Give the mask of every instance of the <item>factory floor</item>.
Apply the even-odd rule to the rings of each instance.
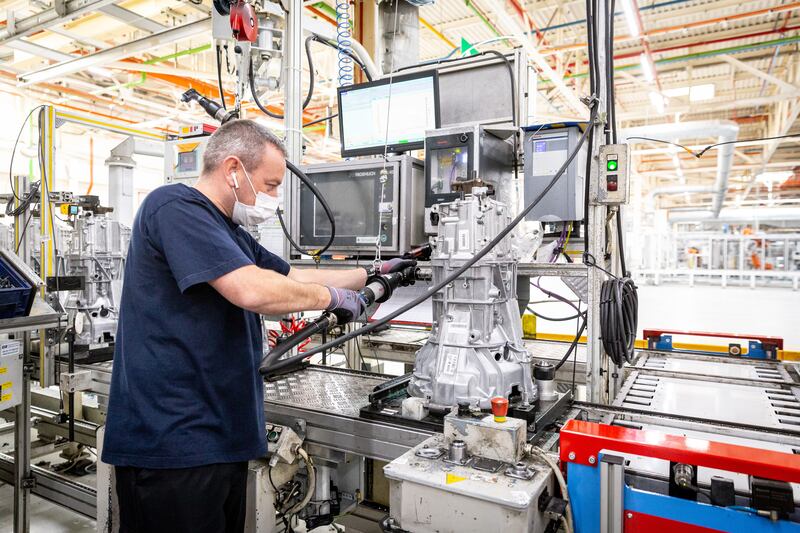
[[[30,515],[30,533],[83,532],[92,532],[96,530],[95,521],[85,517],[33,495],[31,501],[29,509]],[[13,486],[6,484],[0,483],[0,532],[13,531]]]

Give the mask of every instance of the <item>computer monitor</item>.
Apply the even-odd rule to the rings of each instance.
[[[423,149],[426,130],[438,128],[440,123],[438,84],[438,73],[434,71],[407,75],[395,75],[390,82],[389,77],[374,82],[338,88],[338,95],[341,153],[342,157],[351,157]]]

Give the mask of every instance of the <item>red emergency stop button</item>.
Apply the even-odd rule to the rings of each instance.
[[[618,189],[618,179],[616,174],[612,174],[614,175],[608,175],[606,180],[607,184],[607,191],[612,192],[617,191]]]
[[[509,401],[505,398],[500,397],[496,397],[491,399],[491,407],[495,422],[502,423],[506,421],[506,414],[507,416]]]

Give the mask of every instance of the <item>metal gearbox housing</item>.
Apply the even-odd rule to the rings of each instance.
[[[517,259],[511,234],[456,280],[433,296],[433,320],[431,334],[427,342],[416,354],[415,367],[408,389],[412,396],[426,398],[432,403],[445,406],[465,402],[488,410],[491,397],[519,396],[523,404],[535,402],[537,393],[531,376],[531,357],[523,346],[521,322],[516,297]],[[486,188],[478,188],[464,199],[434,206],[439,215],[438,234],[433,243],[434,250],[431,259],[434,283],[438,283],[469,260],[507,226],[511,219],[510,210],[502,203],[486,197]]]

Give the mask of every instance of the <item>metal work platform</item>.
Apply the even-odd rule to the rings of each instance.
[[[800,430],[800,388],[793,386],[766,384],[757,385],[734,383],[723,380],[711,381],[650,375],[635,371],[627,379],[613,405],[647,411],[756,426],[772,429]]]
[[[323,448],[351,453],[384,461],[393,460],[432,435],[431,431],[359,418],[359,409],[369,403],[369,394],[375,386],[384,382],[391,376],[325,367],[314,365],[265,385],[265,412],[267,421],[292,427],[305,434],[306,442]]]
[[[718,356],[706,356],[691,354],[670,353],[642,351],[634,366],[646,373],[651,373],[668,376],[683,376],[688,375],[724,378],[754,382],[794,384],[795,380],[790,375],[785,365],[778,361],[770,360],[749,359],[744,357]]]

